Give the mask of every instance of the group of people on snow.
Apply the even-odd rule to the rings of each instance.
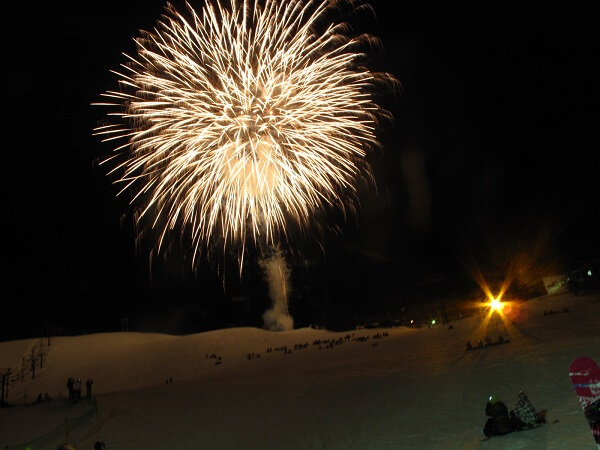
[[[538,413],[523,391],[519,391],[517,404],[515,408],[509,412],[507,407],[496,395],[492,395],[488,398],[485,409],[485,414],[489,417],[485,424],[483,431],[484,435],[488,437],[507,434],[511,432],[531,428],[539,425],[545,422],[545,418]]]
[[[467,351],[476,349],[477,348],[481,349],[482,348],[489,347],[493,345],[497,345],[506,343],[510,342],[509,340],[505,340],[505,338],[501,335],[499,335],[498,339],[496,342],[492,342],[491,338],[488,336],[486,336],[484,341],[480,340],[477,341],[476,346],[475,346],[470,342],[472,341],[467,341],[466,345],[466,349]]]
[[[567,313],[570,312],[568,308],[566,306],[564,307],[563,307],[562,311],[556,311],[551,309],[547,311],[545,310],[543,315],[545,316],[557,314],[563,312],[563,313]]]
[[[81,399],[82,382],[80,378],[74,379],[76,378],[69,377],[66,385],[68,389],[69,396],[69,400],[77,401]],[[92,395],[92,390],[93,380],[89,378],[86,382],[86,398],[90,399]]]
[[[46,392],[42,397],[42,393],[41,393],[37,396],[36,401],[36,403],[39,403],[51,401],[51,397]]]

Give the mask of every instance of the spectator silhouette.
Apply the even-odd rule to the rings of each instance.
[[[75,396],[74,393],[74,384],[75,380],[72,378],[68,378],[67,384],[66,385],[68,389],[69,396],[69,400],[73,400]]]
[[[81,399],[81,379],[79,378],[76,380],[75,381],[73,386],[74,394],[74,399],[77,401]]]

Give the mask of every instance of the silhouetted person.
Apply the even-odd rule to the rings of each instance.
[[[81,380],[79,377],[74,383],[73,387],[74,391],[74,399],[76,400],[80,400],[81,398]]]
[[[68,389],[69,396],[69,400],[73,400],[74,398],[74,384],[75,380],[72,378],[68,378],[67,384],[66,385]]]
[[[496,395],[491,395],[486,404],[485,413],[489,418],[486,422],[483,432],[485,436],[489,437],[499,435],[503,435],[509,433],[513,430],[507,407]]]
[[[86,384],[86,398],[90,399],[92,394],[92,388],[93,380],[91,379],[87,379]]]

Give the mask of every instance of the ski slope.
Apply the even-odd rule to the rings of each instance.
[[[69,418],[79,416],[91,407],[86,403],[72,404],[56,399],[67,395],[67,377],[92,378],[98,413],[69,430],[68,440],[79,449],[91,449],[97,440],[105,441],[107,449],[442,449],[597,449],[568,377],[568,368],[573,357],[587,355],[600,362],[600,297],[563,295],[543,297],[506,308],[507,322],[494,315],[489,321],[481,315],[430,328],[365,329],[345,332],[306,329],[278,332],[249,328],[236,328],[183,336],[128,332],[53,338],[44,364],[32,381],[31,376],[10,386],[8,400],[16,406],[0,409],[0,447],[16,445],[44,435]],[[481,442],[486,398],[495,393],[511,409],[516,403],[518,390],[524,390],[537,410],[548,410],[547,419],[558,423]],[[0,343],[0,367],[21,367],[22,359],[40,339]],[[495,341],[500,334],[512,342],[474,351],[465,351],[465,343],[489,336]],[[55,400],[32,406],[19,406],[25,400],[31,403],[39,393],[47,393]],[[570,312],[544,316],[544,310],[561,310],[566,306]],[[67,438],[62,435],[46,447],[54,449]]]

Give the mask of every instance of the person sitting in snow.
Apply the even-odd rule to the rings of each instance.
[[[506,405],[499,400],[498,396],[492,394],[488,399],[485,409],[485,413],[489,418],[486,422],[483,432],[486,437],[490,437],[494,436],[507,434],[513,431],[513,427],[511,421]]]
[[[509,413],[515,429],[525,429],[533,427],[545,422],[544,418],[540,418],[534,407],[526,395],[523,391],[519,391],[517,405],[514,410]]]

